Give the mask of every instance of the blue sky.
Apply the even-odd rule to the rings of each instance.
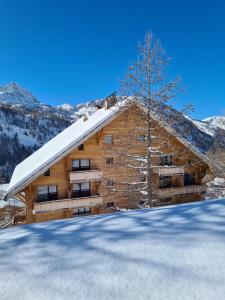
[[[179,108],[178,103],[192,102],[195,107],[194,117],[201,118],[211,115],[223,115],[225,111],[225,0],[185,1],[166,0],[110,1],[95,0],[91,1],[59,0],[0,0],[0,85],[15,81],[30,90],[39,100],[51,104],[57,104],[68,102],[73,104],[109,95],[118,88],[118,80],[122,78],[130,61],[136,59],[137,49],[137,43],[143,40],[146,30],[152,30],[160,39],[168,54],[174,58],[170,71],[170,76],[180,75],[188,88],[180,98],[176,100]]]

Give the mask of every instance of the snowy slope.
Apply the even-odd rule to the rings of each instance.
[[[223,116],[211,116],[213,117],[209,117],[203,120],[205,122],[212,125],[216,126],[225,130],[225,117]]]
[[[135,211],[124,213],[78,218],[37,224],[33,224],[2,230],[0,234],[1,245],[0,250],[0,300],[44,300],[48,299],[63,300],[73,299],[86,300],[119,300],[123,299],[130,300],[144,299],[159,300],[163,299],[172,300],[225,300],[225,272],[224,268],[225,254],[225,200],[216,200],[155,209]]]

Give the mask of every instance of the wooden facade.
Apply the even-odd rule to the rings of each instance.
[[[96,133],[91,136],[81,145],[52,165],[49,170],[31,182],[21,191],[16,196],[26,203],[26,222],[29,223],[70,217],[82,214],[94,214],[111,212],[119,208],[134,208],[139,206],[137,193],[123,190],[121,186],[122,182],[146,180],[139,170],[126,166],[126,157],[122,163],[120,154],[127,148],[127,152],[136,155],[145,155],[147,147],[145,140],[139,138],[144,135],[144,128],[141,136],[141,131],[136,131],[137,127],[146,128],[146,121],[142,111],[138,106],[132,105],[128,111],[124,111]],[[184,145],[176,136],[170,133],[161,125],[155,122],[153,135],[157,135],[156,144],[160,142],[165,155],[169,154],[172,161],[168,164],[159,163],[160,156],[152,156],[152,166],[153,188],[156,200],[155,205],[160,205],[164,203],[178,203],[197,200],[203,197],[205,189],[203,179],[209,171],[209,166],[189,148]],[[161,186],[162,177],[167,179],[167,183]],[[39,199],[40,194],[43,198]]]

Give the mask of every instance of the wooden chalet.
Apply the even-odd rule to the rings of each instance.
[[[146,118],[147,114],[143,105],[136,101],[131,101],[127,104],[111,102],[109,98],[103,107],[96,108],[96,112],[90,116],[86,115],[78,120],[18,165],[15,169],[10,182],[6,197],[14,197],[23,202],[26,208],[26,222],[30,223],[70,217],[85,214],[95,214],[111,212],[119,208],[138,208],[141,204],[138,198],[140,194],[128,190],[124,192],[121,182],[146,182],[145,171],[141,172],[141,168],[132,168],[127,164],[122,163],[119,153],[123,152],[121,147],[130,144],[126,152],[145,155],[147,149],[145,135],[135,130],[136,127],[146,128]],[[203,199],[206,188],[205,183],[207,176],[211,171],[209,160],[179,135],[169,126],[152,114],[156,129],[161,128],[157,133],[163,143],[164,154],[153,157],[152,169],[154,205],[159,205],[167,203],[178,203]],[[127,142],[131,132],[132,134],[132,143]]]

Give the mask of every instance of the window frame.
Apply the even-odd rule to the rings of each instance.
[[[79,171],[90,170],[90,159],[88,158],[84,158],[82,159],[72,159],[71,162],[71,170],[74,171]],[[85,160],[88,161],[88,166],[83,166],[82,168],[81,162]],[[78,165],[79,165],[78,167],[74,167],[73,164],[74,161],[78,161]]]
[[[72,197],[75,198],[82,198],[91,196],[91,182],[77,182],[79,183],[74,183],[72,186]],[[82,185],[84,184],[88,184],[89,188],[87,189],[82,189]],[[74,189],[75,184],[77,186],[79,186],[79,189]]]
[[[91,207],[81,207],[76,209],[77,211],[73,214],[76,215],[86,215],[91,214]]]
[[[160,166],[172,166],[173,164],[173,156],[170,154],[164,154],[166,155],[161,155],[159,159],[160,160],[159,163]]]
[[[58,200],[58,186],[54,184],[50,184],[52,185],[43,185],[37,186],[36,193],[36,201],[39,202],[44,202]],[[46,193],[41,193],[41,194],[37,191],[41,188],[45,188],[44,187],[48,190],[47,191]],[[56,192],[50,192],[50,188],[53,187],[55,187]],[[40,197],[40,195],[43,195],[43,197]],[[45,196],[47,197],[44,197]]]
[[[106,205],[107,208],[114,208],[115,206],[114,201],[110,201],[112,202],[107,202]]]
[[[105,158],[105,164],[108,165],[113,165],[114,163],[114,158],[112,157],[107,157],[109,158]],[[107,161],[108,161],[108,162],[107,163]]]
[[[104,144],[108,145],[112,145],[114,140],[113,137],[113,135],[109,134],[105,134],[103,138]],[[108,137],[112,138],[111,139],[111,141],[107,142],[106,139]]]

